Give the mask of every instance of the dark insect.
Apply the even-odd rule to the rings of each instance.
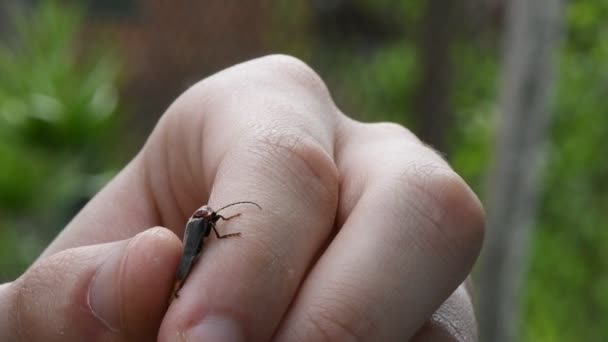
[[[240,216],[240,213],[227,217],[217,214],[222,210],[231,206],[241,204],[251,204],[257,206],[260,210],[262,209],[258,204],[248,201],[242,201],[229,204],[215,211],[207,205],[201,207],[194,213],[187,223],[185,230],[183,241],[183,251],[176,275],[176,282],[174,288],[174,298],[179,297],[178,292],[182,287],[195,262],[202,252],[203,244],[204,239],[209,236],[212,229],[217,238],[221,239],[234,236],[239,236],[241,232],[222,235],[219,234],[215,226],[216,222],[221,219],[226,221],[236,217]]]

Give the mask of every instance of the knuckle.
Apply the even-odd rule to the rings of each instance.
[[[236,94],[254,97],[261,91],[268,90],[280,90],[286,88],[286,84],[291,85],[295,84],[303,86],[308,89],[320,89],[328,93],[326,86],[317,73],[304,62],[294,57],[279,54],[265,56],[237,64],[196,82],[181,95],[177,99],[171,106],[172,112],[178,112],[184,110],[191,110],[201,105],[210,105],[225,102],[230,103]]]
[[[301,60],[292,56],[280,54],[276,54],[259,58],[251,63],[259,62],[273,71],[272,75],[280,75],[288,79],[306,87],[312,89],[320,88],[324,89],[326,88],[324,83],[319,76],[311,67]]]
[[[454,241],[458,241],[461,245],[461,249],[476,255],[481,246],[485,223],[485,215],[481,204],[476,196],[464,181],[456,174],[450,171],[434,177],[431,182],[430,189],[436,191],[437,195],[437,201],[444,214],[442,225],[451,226],[455,228],[448,231],[451,235]]]
[[[276,54],[262,57],[235,65],[203,79],[194,84],[178,97],[171,107],[172,111],[191,110],[203,104],[214,103],[224,101],[231,102],[235,94],[239,94],[243,96],[257,96],[258,92],[270,89],[275,91],[280,90],[291,89],[295,84],[325,98],[329,98],[329,91],[320,76],[309,66],[304,62],[292,56]]]
[[[258,61],[262,63],[270,64],[275,66],[293,70],[296,68],[304,70],[307,72],[314,73],[314,71],[303,61],[296,57],[285,54],[273,54],[261,57],[253,61]]]
[[[399,124],[392,122],[379,122],[377,123],[369,123],[363,124],[367,127],[374,132],[374,135],[382,139],[406,139],[416,143],[420,143],[420,141],[415,134],[405,127]]]
[[[166,113],[169,118],[168,122],[175,126],[186,127],[193,126],[187,123],[199,123],[196,129],[200,132],[209,126],[209,121],[226,123],[226,117],[242,113],[243,104],[248,104],[253,109],[254,120],[241,120],[253,126],[259,122],[274,121],[278,120],[293,127],[294,123],[310,123],[316,119],[325,123],[334,122],[337,116],[335,105],[325,84],[318,74],[308,65],[297,58],[285,55],[268,55],[233,66],[200,81],[188,89],[174,101]],[[203,120],[207,125],[200,127]],[[245,127],[241,122],[240,127]],[[315,134],[318,130],[310,133]]]
[[[410,207],[415,208],[421,219],[429,223],[423,233],[427,240],[437,249],[449,251],[452,257],[465,258],[471,264],[479,252],[483,238],[485,217],[483,209],[477,197],[462,179],[446,165],[432,162],[425,164],[411,164],[406,167],[402,179],[409,191],[405,191]]]
[[[306,89],[310,91],[317,91],[327,97],[329,93],[325,84],[317,73],[309,66],[304,62],[294,57],[286,55],[276,54],[258,58],[230,67],[220,72],[202,80],[189,89],[187,93],[204,94],[223,94],[230,96],[241,87],[249,93],[253,91],[264,89],[282,90],[291,88],[295,85]],[[234,81],[239,79],[239,83]],[[252,83],[255,87],[251,87]]]
[[[323,197],[332,202],[337,200],[339,179],[337,167],[330,156],[321,145],[312,138],[298,133],[274,133],[275,129],[269,132],[255,135],[254,140],[249,146],[253,153],[261,156],[264,161],[264,165],[269,165],[273,168],[269,172],[277,172],[277,165],[280,172],[287,172],[291,180],[298,180],[294,184],[299,188],[312,186],[312,190],[320,190],[324,192]]]

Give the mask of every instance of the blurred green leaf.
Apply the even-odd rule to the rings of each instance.
[[[40,242],[52,237],[74,212],[83,200],[88,198],[100,188],[99,175],[107,175],[105,168],[119,156],[108,152],[119,142],[113,135],[117,127],[117,114],[119,110],[118,87],[119,63],[109,44],[98,38],[94,49],[84,48],[82,29],[83,11],[63,2],[46,0],[38,2],[29,12],[13,15],[15,35],[10,42],[0,43],[0,138],[0,227],[0,240],[8,244],[3,250],[7,259],[0,268],[8,267],[6,274],[14,275],[32,260],[42,247]]]

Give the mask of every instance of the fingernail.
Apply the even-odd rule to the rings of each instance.
[[[206,316],[199,325],[194,326],[186,333],[186,341],[215,341],[238,342],[245,341],[241,328],[234,320],[220,316]]]
[[[109,251],[107,259],[98,267],[90,285],[88,295],[88,303],[93,314],[97,318],[112,331],[118,331],[120,326],[119,289],[120,268],[128,245],[134,238],[133,239],[116,243],[111,251]]]

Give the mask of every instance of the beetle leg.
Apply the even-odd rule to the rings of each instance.
[[[215,227],[215,225],[212,225],[212,228],[217,238],[219,239],[228,238],[226,237],[240,236],[241,234],[240,232],[227,234],[221,235],[218,232]]]
[[[225,217],[221,215],[216,215],[221,219],[226,221],[239,216],[241,215],[241,213],[237,213],[237,214],[227,217]]]
[[[212,228],[217,238],[221,239],[224,238],[235,236],[239,236],[241,234],[240,232],[227,234],[221,235],[218,232],[215,227],[215,223],[214,225],[213,223]],[[226,221],[239,216],[241,215],[241,213],[237,213],[237,214],[227,217],[225,217],[221,215],[217,215],[218,218]]]
[[[178,293],[181,289],[184,283],[184,280],[177,280],[175,283],[173,293],[173,298],[179,298],[179,294]]]

